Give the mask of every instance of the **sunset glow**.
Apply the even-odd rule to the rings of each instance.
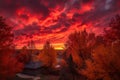
[[[21,1],[15,0],[2,0],[0,3],[0,15],[5,17],[9,21],[13,24],[14,24],[14,28],[15,40],[16,48],[22,48],[22,47],[27,45],[30,40],[33,40],[35,43],[37,49],[42,49],[43,45],[45,42],[45,41],[49,40],[55,48],[60,50],[64,48],[64,44],[66,41],[69,34],[75,31],[79,31],[84,29],[86,28],[88,32],[94,32],[97,34],[102,34],[103,29],[108,26],[108,22],[116,13],[120,13],[120,0],[19,0]],[[103,23],[104,22],[105,22],[107,23]]]

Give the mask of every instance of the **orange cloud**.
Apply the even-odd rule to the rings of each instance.
[[[105,9],[106,4],[106,0],[102,1],[103,0],[54,0],[56,1],[50,0],[19,0],[21,1],[15,0],[2,0],[0,3],[0,15],[4,16],[7,19],[14,25],[15,41],[16,47],[19,48],[20,48],[28,44],[28,42],[32,39],[35,43],[37,48],[40,50],[45,42],[45,41],[49,40],[56,49],[61,49],[64,47],[64,43],[66,42],[68,35],[75,31],[79,31],[84,29],[85,28],[86,28],[88,32],[94,32],[97,34],[101,34],[104,27],[108,26],[108,24],[107,24],[113,15],[117,13],[120,13],[120,8],[119,10],[120,4],[119,6],[120,2],[119,0],[113,0],[109,3],[110,5],[108,10]]]

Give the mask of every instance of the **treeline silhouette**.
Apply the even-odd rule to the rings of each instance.
[[[104,35],[97,35],[94,33],[93,32],[89,33],[84,29],[83,31],[76,31],[68,36],[68,39],[65,44],[65,48],[62,54],[62,59],[60,63],[61,66],[59,70],[59,80],[119,80],[120,78],[120,32],[120,15],[116,15],[116,16],[112,18],[109,24],[109,27],[106,27],[104,30]],[[24,65],[30,61],[31,59],[31,54],[28,53],[27,47],[23,47],[20,52],[20,53],[16,55],[15,50],[14,41],[14,35],[12,31],[13,28],[10,26],[6,24],[5,20],[1,17],[0,18],[0,79],[3,80],[7,80],[12,79],[14,78],[16,73],[20,72],[24,69]],[[34,57],[36,61],[40,61],[43,63],[44,67],[46,67],[50,70],[56,70],[57,60],[58,55],[57,54],[55,50],[52,46],[48,40],[44,45],[43,49],[42,49],[41,53]]]

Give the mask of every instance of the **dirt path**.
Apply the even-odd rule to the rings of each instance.
[[[36,80],[40,80],[40,77],[36,76],[31,76],[19,73],[15,75],[17,76],[24,79],[31,79]]]

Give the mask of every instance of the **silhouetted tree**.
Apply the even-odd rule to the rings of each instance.
[[[71,53],[68,58],[66,60],[67,66],[65,65],[63,65],[60,72],[60,76],[59,80],[78,80],[80,78],[77,76],[81,76],[77,73],[76,69],[76,66],[74,62],[73,63],[73,59],[71,55]]]
[[[0,19],[0,49],[9,49],[13,47],[13,43],[11,42],[13,42],[13,38],[12,27],[6,24],[5,19],[4,20],[1,16]]]
[[[107,43],[110,43],[118,39],[120,40],[120,15],[116,15],[113,19],[112,17],[110,24],[109,22],[109,30],[105,30],[105,36],[104,37]]]
[[[17,56],[18,61],[19,61],[24,64],[28,63],[31,59],[31,56],[29,52],[28,51],[27,47],[25,45],[21,50],[19,54]]]
[[[44,65],[45,66],[49,68],[55,68],[56,64],[57,60],[56,62],[57,58],[57,55],[55,50],[51,45],[49,41],[47,41],[44,45],[42,52],[39,54],[39,58],[41,62],[42,61]]]
[[[65,54],[65,60],[66,62],[67,60],[68,67],[68,68],[72,68],[70,70],[72,74],[74,71],[74,75],[78,75],[79,73],[79,76],[83,74],[81,74],[81,69],[84,69],[86,65],[85,62],[85,60],[90,59],[91,59],[91,54],[94,48],[98,46],[99,44],[104,42],[102,37],[98,36],[94,36],[96,35],[93,33],[87,33],[86,30],[79,32],[75,32],[69,35],[68,40],[66,44],[66,50],[64,56]],[[70,57],[71,54],[72,60],[73,61],[69,61]],[[75,67],[70,67],[70,66],[74,66]],[[84,78],[86,77],[82,77],[80,78]],[[68,64],[68,63],[72,63],[70,64]],[[70,65],[73,64],[75,65]]]
[[[5,20],[1,17],[0,18],[0,79],[3,80],[9,79],[14,77],[16,73],[21,71],[23,66],[22,65],[22,64],[18,62],[14,55],[15,51],[14,47],[13,46],[13,39],[14,37],[12,31],[12,27],[6,24]]]
[[[118,15],[116,15],[111,21],[109,24],[110,28],[109,30],[106,30],[104,38],[105,39],[105,43],[107,43],[107,45],[101,44],[93,50],[95,51],[93,52],[92,53],[92,60],[88,59],[90,60],[86,60],[86,64],[87,66],[85,70],[82,70],[82,74],[83,74],[88,77],[88,80],[119,80],[120,78],[120,59],[119,61],[120,57],[120,51],[119,53],[120,47],[120,16]]]
[[[68,44],[67,42],[68,46],[68,47],[66,51],[67,51],[67,55],[71,54],[73,58],[73,60],[78,67],[81,68],[79,67],[83,68],[84,67],[83,62],[84,64],[84,60],[91,58],[91,53],[95,47],[101,43],[103,43],[103,41],[102,37],[98,36],[96,37],[94,33],[87,33],[85,29],[84,31],[78,32],[76,32],[72,34],[68,37]]]
[[[99,79],[106,80],[119,80],[120,78],[120,63],[119,65],[120,61],[120,51],[119,53],[120,47],[120,41],[115,42],[112,46],[108,46],[102,45],[98,46],[94,51],[92,55],[93,61],[89,60],[86,60],[87,68],[85,70],[84,69],[82,73],[86,75],[87,76],[89,80],[95,80]]]

